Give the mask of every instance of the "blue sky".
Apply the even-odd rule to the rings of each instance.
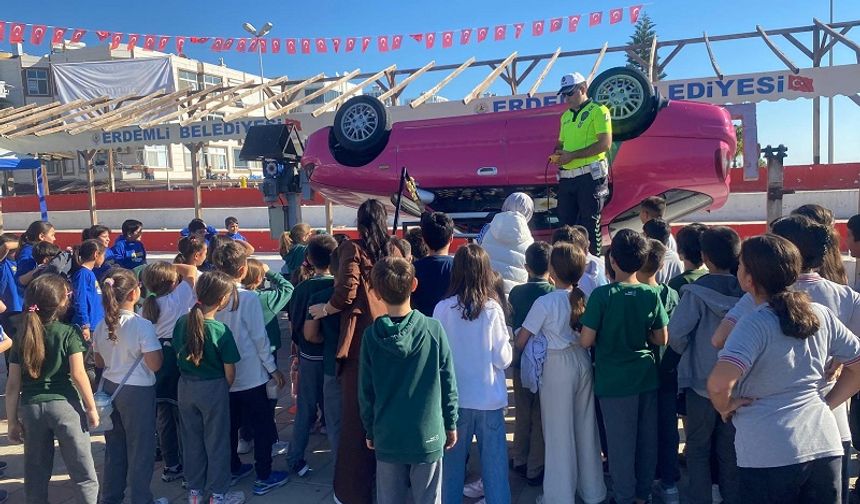
[[[169,35],[243,37],[242,22],[247,21],[258,26],[269,20],[275,25],[271,35],[280,38],[369,36],[404,34],[403,47],[399,51],[379,54],[374,44],[367,53],[316,54],[290,56],[283,54],[264,56],[265,73],[268,77],[286,74],[294,79],[322,72],[333,74],[359,68],[363,71],[379,70],[395,62],[399,68],[418,68],[434,58],[437,64],[458,63],[473,55],[479,59],[504,57],[516,50],[520,55],[551,52],[557,47],[567,50],[599,47],[605,41],[614,46],[625,43],[633,30],[628,21],[610,26],[605,13],[603,25],[590,30],[584,18],[577,33],[571,35],[565,30],[531,38],[530,21],[610,9],[630,6],[641,2],[633,0],[603,0],[581,1],[437,0],[433,2],[366,0],[359,2],[320,0],[309,2],[287,2],[272,0],[222,1],[175,1],[153,0],[141,2],[43,0],[30,2],[4,2],[2,16],[4,20],[132,33],[153,33]],[[714,1],[644,0],[645,9],[656,22],[660,40],[700,36],[703,30],[713,35],[755,30],[756,23],[767,29],[810,24],[813,17],[828,20],[829,0],[726,0]],[[758,105],[759,140],[762,145],[783,143],[789,146],[789,164],[811,163],[812,100],[783,101]],[[510,27],[507,41],[475,43],[443,50],[440,43],[431,51],[407,37],[410,33],[471,28],[524,21],[526,28],[522,39],[513,40]],[[715,44],[716,57],[725,74],[785,69],[782,64],[759,40]],[[860,120],[860,108],[844,97],[836,97],[836,162],[860,162],[860,142],[856,141]],[[710,76],[712,71],[703,45],[685,47],[668,68],[668,79]],[[185,45],[188,56],[214,63],[222,56],[228,66],[258,74],[256,54],[231,52],[216,54],[204,46]],[[440,93],[449,98],[462,98],[490,71],[486,67],[464,73]],[[593,56],[560,60],[541,89],[551,91],[562,72],[574,71],[589,72]],[[835,0],[837,21],[860,19],[860,2],[853,0]],[[442,78],[442,74],[436,72],[416,81],[406,93],[407,97],[416,95]],[[778,43],[800,67],[809,66],[808,59],[782,38]],[[835,64],[855,63],[852,51],[838,45]],[[603,69],[624,63],[622,56],[607,56],[602,65]],[[506,95],[504,84],[499,80],[491,90]],[[90,45],[98,42],[92,31],[84,40]],[[28,52],[45,52],[46,43],[40,48],[27,47]],[[536,71],[523,84],[528,87],[537,75]],[[826,129],[822,126],[822,145],[826,146]],[[860,42],[860,30],[849,35]],[[5,50],[9,43],[1,42],[0,49]]]

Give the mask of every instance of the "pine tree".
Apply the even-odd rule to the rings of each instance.
[[[643,13],[636,23],[635,30],[630,39],[630,45],[634,47],[633,51],[644,61],[648,62],[650,58],[650,50],[653,39],[656,37],[656,25],[647,13]],[[627,58],[627,66],[641,70],[647,76],[648,72],[647,66],[644,66],[629,56]],[[663,71],[659,75],[655,72],[659,66],[659,56],[655,52],[654,71],[654,81],[663,80],[667,74]]]

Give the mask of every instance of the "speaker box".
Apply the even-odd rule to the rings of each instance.
[[[240,153],[240,160],[259,160],[266,159],[298,161],[302,154],[302,147],[294,127],[289,124],[275,124],[271,125],[259,125],[249,128]]]

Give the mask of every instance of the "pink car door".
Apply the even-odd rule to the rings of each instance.
[[[548,182],[555,185],[557,168],[553,165],[546,169],[547,158],[554,151],[558,138],[560,118],[565,108],[554,106],[518,112],[511,114],[506,124],[506,136],[508,147],[508,160],[509,164],[508,181],[511,186],[530,186],[537,185],[542,186]]]

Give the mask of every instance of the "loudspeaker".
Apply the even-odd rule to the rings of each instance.
[[[240,160],[260,160],[267,159],[299,161],[303,152],[302,146],[294,127],[290,124],[255,125],[249,129],[240,152]]]

